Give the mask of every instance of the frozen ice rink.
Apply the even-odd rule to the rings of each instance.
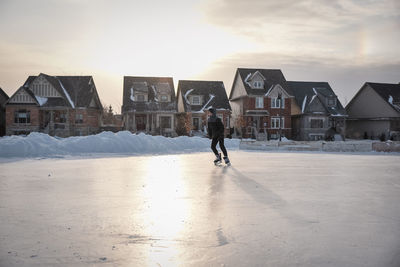
[[[201,153],[172,155],[94,158],[29,159],[0,163],[0,266],[234,266],[343,266],[400,267],[400,156],[387,154],[269,153],[234,151],[230,155],[232,167],[214,166],[212,153]]]

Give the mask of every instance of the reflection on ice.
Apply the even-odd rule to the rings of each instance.
[[[187,193],[184,177],[185,170],[180,161],[182,159],[177,156],[169,156],[167,157],[153,157],[147,161],[147,173],[143,178],[144,186],[143,191],[144,211],[142,215],[146,227],[145,232],[148,237],[151,237],[151,244],[148,257],[150,267],[156,264],[163,266],[177,266],[176,258],[179,252],[178,241],[181,239],[180,234],[184,227],[190,215],[190,209],[188,201],[185,197]]]

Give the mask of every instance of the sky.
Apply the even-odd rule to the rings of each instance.
[[[122,104],[123,76],[152,76],[173,77],[176,87],[179,80],[212,80],[223,81],[229,97],[236,69],[240,67],[252,68],[281,69],[286,79],[290,81],[327,81],[345,106],[365,82],[400,83],[400,1],[396,0],[200,0],[112,0],[0,0],[0,87],[10,96],[22,85],[29,75],[44,73],[51,75],[92,75],[103,105],[111,105],[118,114]]]

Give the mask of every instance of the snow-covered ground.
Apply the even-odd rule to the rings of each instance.
[[[212,165],[212,153],[84,158],[70,157],[62,158],[28,159],[0,163],[0,266],[214,266],[342,266],[400,267],[400,174],[399,155],[382,154],[378,155],[365,154],[361,155],[316,153],[249,152],[236,150],[229,153],[233,164],[229,167]]]
[[[70,155],[74,156],[78,155],[109,154],[133,154],[137,155],[152,154],[170,154],[206,151],[210,150],[210,140],[206,138],[181,136],[176,138],[168,138],[161,136],[154,136],[142,134],[133,134],[127,131],[116,132],[118,133],[105,132],[95,135],[76,137],[62,138],[52,137],[46,134],[33,132],[27,136],[6,136],[0,138],[0,158],[19,157],[50,157]],[[225,144],[228,149],[238,149],[240,141],[239,139],[225,139]]]

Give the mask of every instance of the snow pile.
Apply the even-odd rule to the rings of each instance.
[[[117,133],[105,132],[96,135],[77,137],[62,138],[52,137],[46,134],[40,133],[32,133],[27,136],[6,136],[0,138],[0,157],[48,157],[64,155],[83,155],[99,153],[132,154],[163,154],[184,153],[206,151],[210,151],[210,139],[199,137],[190,137],[184,136],[173,138],[169,138],[161,136],[155,136],[147,135],[142,133],[137,135],[126,131],[122,131]],[[230,150],[234,150],[239,148],[240,139],[225,139],[225,146]]]

